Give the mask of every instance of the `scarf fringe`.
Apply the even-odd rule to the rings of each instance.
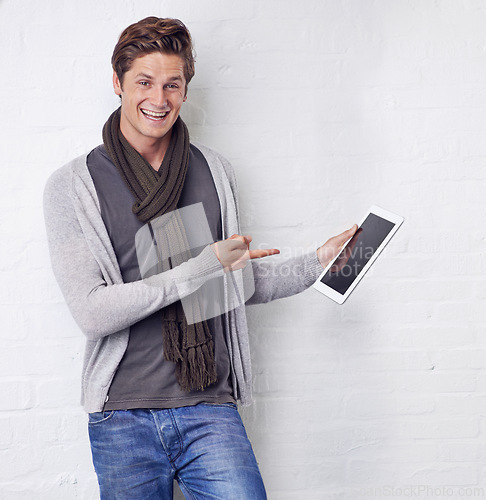
[[[189,348],[188,350],[182,351],[183,355],[181,362],[177,366],[176,375],[181,388],[184,392],[189,392],[193,390],[204,391],[205,388],[213,383],[217,380],[216,366],[214,360],[209,354],[208,345],[204,344],[199,346]],[[212,342],[210,340],[210,349],[213,349]]]

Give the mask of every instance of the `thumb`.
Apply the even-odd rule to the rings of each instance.
[[[358,228],[358,227],[355,223],[351,228],[338,235],[339,241],[343,244],[354,235]]]

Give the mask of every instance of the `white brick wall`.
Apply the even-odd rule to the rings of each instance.
[[[41,207],[43,185],[50,172],[101,142],[101,126],[118,102],[111,89],[110,55],[118,34],[127,25],[148,15],[179,17],[192,29],[197,51],[197,71],[184,112],[193,137],[221,151],[232,161],[239,177],[244,224],[257,245],[279,246],[284,253],[318,244],[357,221],[373,202],[405,216],[405,223],[372,270],[342,307],[314,291],[249,310],[254,362],[255,404],[243,412],[271,499],[324,500],[404,497],[429,498],[486,498],[486,255],[485,251],[486,113],[486,3],[482,0],[190,0],[34,1],[0,0],[1,217],[0,484],[0,500],[97,499],[97,485],[90,459],[85,416],[78,403],[83,338],[69,315],[50,270]]]

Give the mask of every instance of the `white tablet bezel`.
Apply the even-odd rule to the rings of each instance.
[[[387,236],[376,250],[373,255],[363,268],[359,275],[355,279],[348,289],[345,294],[341,294],[325,284],[321,282],[322,277],[325,275],[339,256],[337,256],[328,264],[314,284],[314,288],[339,304],[343,303],[354,289],[387,244],[396,232],[402,223],[404,219],[400,216],[390,212],[380,207],[373,205],[359,223],[358,226],[359,228],[370,214],[374,214],[395,224],[393,228]],[[343,247],[343,250],[348,243],[351,239],[350,238]]]

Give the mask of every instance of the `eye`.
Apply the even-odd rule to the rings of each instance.
[[[148,86],[149,84],[149,82],[145,81],[141,81],[138,83],[142,86]]]
[[[178,85],[173,83],[169,84],[168,83],[166,87],[170,89],[178,89]]]

